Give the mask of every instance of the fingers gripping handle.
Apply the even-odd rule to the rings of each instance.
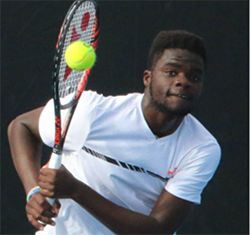
[[[48,167],[52,169],[56,169],[60,168],[62,164],[61,163],[62,156],[54,153],[52,153],[51,156]],[[55,199],[53,198],[47,198],[47,200],[52,206],[54,203]]]

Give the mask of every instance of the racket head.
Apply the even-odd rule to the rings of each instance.
[[[67,13],[62,24],[56,45],[56,49],[54,59],[54,69],[52,74],[53,82],[52,86],[53,94],[55,118],[55,138],[54,142],[53,153],[60,155],[62,151],[66,135],[78,100],[86,86],[91,69],[80,71],[73,70],[68,67],[65,61],[65,52],[68,46],[75,41],[81,40],[91,45],[96,51],[99,32],[99,11],[97,2],[94,0],[75,0],[73,3]],[[67,118],[65,118],[63,127],[61,121],[61,109],[68,109]]]
[[[99,32],[99,11],[97,2],[93,0],[76,0],[72,5],[68,11],[65,18],[61,28],[56,46],[56,50],[54,58],[53,86],[53,96],[61,110],[69,107],[75,105],[86,85],[91,69],[80,71],[73,70],[69,68],[65,61],[65,52],[68,46],[72,43],[79,40],[83,41],[90,44],[96,51]]]

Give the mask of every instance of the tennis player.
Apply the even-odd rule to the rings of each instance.
[[[203,39],[192,33],[180,30],[162,31],[156,36],[149,52],[148,66],[144,73],[143,80],[145,88],[144,94],[136,93],[118,96],[110,96],[106,97],[93,91],[87,91],[83,93],[74,116],[65,142],[62,166],[59,170],[54,170],[44,167],[40,170],[40,160],[42,142],[53,147],[54,137],[54,115],[53,100],[49,101],[46,106],[18,116],[9,126],[8,132],[13,161],[29,198],[26,207],[28,220],[38,229],[37,235],[68,235],[139,234],[175,234],[186,219],[194,206],[200,204],[202,191],[214,174],[220,161],[221,152],[220,147],[216,140],[202,124],[190,113],[196,105],[202,91],[205,70],[207,61],[205,45]],[[53,207],[47,202],[46,197],[58,198]]]

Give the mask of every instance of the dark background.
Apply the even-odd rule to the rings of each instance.
[[[249,222],[249,197],[248,118],[248,92],[249,88],[248,63],[249,52],[248,48],[249,30],[248,1],[101,1],[101,31],[97,54],[98,58],[89,82],[88,87],[106,95],[124,94],[135,91],[143,92],[142,75],[146,65],[147,54],[153,38],[162,29],[185,29],[198,34],[204,38],[207,43],[209,61],[204,90],[199,107],[194,114],[210,131],[218,140],[222,149],[222,158],[221,163],[214,177],[204,191],[202,204],[196,207],[186,223],[181,229],[179,234],[248,234]],[[34,108],[44,105],[51,96],[51,75],[54,50],[61,23],[72,1],[1,1],[1,124],[1,234],[32,234],[34,230],[27,220],[25,213],[25,194],[12,162],[10,155],[6,133],[9,122],[18,115]],[[45,148],[45,154],[51,151]]]

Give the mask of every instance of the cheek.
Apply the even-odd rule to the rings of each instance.
[[[161,75],[159,75],[155,77],[151,77],[151,88],[152,86],[154,90],[165,94],[167,90],[171,87],[171,81],[168,80],[164,77]]]
[[[158,82],[153,79],[151,83],[151,91],[155,97],[161,96],[164,92],[164,87],[163,85],[158,83]]]
[[[202,90],[203,87],[201,86],[203,85],[199,86],[195,89],[194,95],[197,101],[199,99],[202,93],[203,88]]]
[[[201,85],[197,88],[197,93],[199,97],[202,93],[203,89],[203,84],[199,84]]]

